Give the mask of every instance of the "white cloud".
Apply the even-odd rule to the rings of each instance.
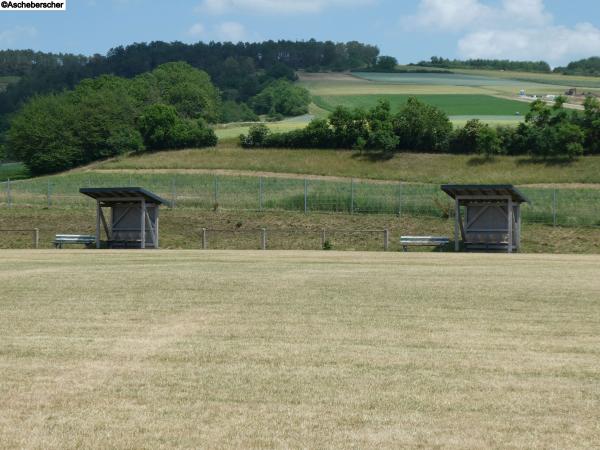
[[[263,14],[287,14],[310,13],[318,13],[329,7],[351,7],[370,4],[376,0],[203,0],[201,4],[196,8],[198,12],[214,14],[223,14],[239,12]]]
[[[246,33],[244,26],[237,22],[230,21],[226,22],[219,23],[215,28],[215,33],[219,40],[224,41],[238,42],[244,40]]]
[[[205,28],[203,24],[201,23],[195,23],[188,29],[187,34],[193,37],[197,37],[202,36],[205,32]]]
[[[0,32],[0,46],[4,47],[13,46],[18,46],[22,47],[22,41],[28,41],[36,37],[38,33],[36,28],[31,26],[17,26]]]
[[[495,27],[513,24],[524,23],[531,25],[538,25],[549,23],[553,17],[545,11],[543,0],[505,0],[497,7],[487,5],[478,0],[421,0],[416,14],[404,18],[403,22],[406,28],[413,29],[423,28],[428,30],[447,31],[459,31],[467,29]]]
[[[544,60],[553,65],[562,64],[575,59],[600,53],[600,29],[589,23],[578,24],[573,27],[562,26],[555,23],[553,17],[545,8],[544,0],[503,0],[496,6],[485,4],[480,0],[420,0],[417,13],[402,20],[406,27],[431,31],[462,33],[457,42],[458,52],[461,58],[490,58],[524,60]]]
[[[444,30],[459,30],[487,17],[491,14],[490,8],[482,4],[477,0],[422,0],[419,5],[417,13],[404,19],[404,23],[407,28],[422,28]]]
[[[539,59],[547,61],[552,65],[562,64],[566,62],[596,54],[600,54],[600,29],[588,23],[581,23],[572,28],[561,26],[551,26],[526,29],[474,31],[461,38],[458,43],[459,54],[463,57],[469,58],[528,59]]]

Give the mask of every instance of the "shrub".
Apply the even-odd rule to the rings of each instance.
[[[237,103],[233,101],[225,101],[222,105],[221,118],[221,122],[226,123],[235,122],[254,121],[258,121],[258,116],[244,103]]]
[[[448,151],[449,147],[450,138],[452,131],[452,125],[445,113],[437,108],[423,103],[415,97],[410,97],[405,105],[394,118],[395,123],[394,130],[399,139],[399,147],[404,149],[411,150],[442,152]]]
[[[310,94],[305,88],[295,85],[284,79],[279,79],[269,84],[258,94],[252,98],[250,102],[254,110],[258,114],[266,114],[272,116],[279,114],[283,116],[296,116],[308,113],[308,106],[310,102]]]
[[[196,120],[182,119],[178,117],[176,109],[172,106],[156,104],[146,108],[138,120],[139,128],[145,144],[148,149],[156,150],[161,149],[175,149],[189,147],[199,147],[216,145],[217,139],[213,130],[209,128],[200,120]]]
[[[270,131],[266,125],[262,124],[257,124],[250,127],[247,135],[240,135],[240,142],[241,146],[245,148],[256,147],[260,147],[264,145],[266,140],[269,135]]]

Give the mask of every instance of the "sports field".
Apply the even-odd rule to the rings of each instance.
[[[62,251],[4,251],[0,266],[0,440],[4,448],[112,448],[117,441],[122,448],[260,448],[271,447],[338,448],[413,447],[506,448],[597,448],[600,444],[600,365],[599,256],[338,253],[334,252],[120,251]]]

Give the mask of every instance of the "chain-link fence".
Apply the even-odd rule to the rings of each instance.
[[[81,172],[70,174],[16,181],[8,180],[0,184],[0,207],[30,206],[47,208],[60,207],[92,207],[92,200],[78,193],[81,187],[141,186],[163,197],[175,208],[198,208],[208,210],[289,210],[306,212],[339,212],[351,214],[375,213],[435,217],[450,217],[453,213],[453,204],[450,198],[440,190],[439,185],[330,179],[313,179],[274,177],[259,177],[200,174],[138,173],[134,174],[103,172]],[[534,188],[521,188],[522,192],[531,200],[522,209],[524,222],[563,226],[600,226],[600,190],[588,188],[568,189]]]

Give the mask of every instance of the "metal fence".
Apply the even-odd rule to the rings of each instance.
[[[22,206],[48,208],[61,207],[92,207],[92,201],[78,192],[80,187],[140,186],[152,191],[171,202],[172,208],[198,208],[208,210],[250,210],[257,211],[280,210],[310,212],[339,212],[351,214],[374,213],[447,218],[453,214],[452,200],[440,190],[439,185],[330,179],[306,179],[298,178],[233,176],[202,174],[183,174],[153,173],[137,174],[93,172],[78,172],[66,175],[15,181],[8,180],[0,184],[0,207],[15,207]],[[587,188],[571,189],[521,188],[532,203],[523,206],[523,222],[562,226],[600,226],[600,190]]]

